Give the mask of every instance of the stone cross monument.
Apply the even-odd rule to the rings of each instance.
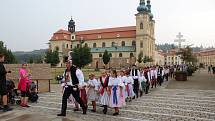
[[[182,40],[183,36],[180,31],[179,34],[175,37],[179,39],[175,39],[174,42],[178,42],[179,44],[179,48],[181,48],[181,43],[186,41],[187,40],[183,39]]]

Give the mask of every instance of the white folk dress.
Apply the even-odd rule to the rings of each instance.
[[[97,94],[98,90],[98,81],[95,79],[91,80],[89,80],[88,83],[89,88],[87,94],[88,100],[91,101],[97,101],[98,99],[98,92]]]
[[[120,93],[121,95],[120,91],[120,88],[123,88],[123,82],[118,78],[113,78],[113,77],[109,79],[109,81],[108,85],[111,89],[110,99],[109,104],[110,107],[122,107],[123,105],[124,100],[123,96],[123,92],[121,96]]]
[[[109,96],[107,91],[108,89],[108,83],[109,77],[100,77],[99,82],[99,91],[100,89],[99,103],[102,105],[109,105]]]

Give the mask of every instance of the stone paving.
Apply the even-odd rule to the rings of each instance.
[[[186,89],[165,89],[169,82],[165,82],[163,86],[155,89],[151,89],[150,94],[144,95],[140,98],[136,99],[131,102],[127,103],[127,105],[120,110],[120,116],[112,116],[113,110],[109,108],[107,115],[102,114],[102,109],[98,104],[96,113],[89,112],[92,107],[90,104],[89,106],[89,110],[86,115],[82,115],[81,111],[77,112],[73,112],[74,105],[69,104],[68,107],[67,114],[66,118],[58,117],[55,115],[60,112],[61,102],[61,94],[59,85],[52,85],[52,89],[53,89],[51,93],[44,93],[39,95],[40,97],[38,103],[32,103],[30,108],[23,108],[15,106],[15,110],[11,112],[4,113],[0,113],[0,121],[215,121],[215,90]],[[212,75],[208,75],[212,77],[213,79]],[[210,80],[215,82],[215,80]]]

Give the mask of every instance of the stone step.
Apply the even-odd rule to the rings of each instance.
[[[194,117],[190,116],[184,116],[171,114],[161,113],[154,113],[144,112],[133,110],[127,110],[121,109],[120,111],[120,115],[116,117],[111,116],[111,113],[114,111],[108,111],[108,113],[107,115],[103,115],[102,113],[102,109],[100,108],[99,108],[96,113],[92,113],[88,112],[88,115],[91,116],[96,116],[100,115],[98,116],[100,117],[94,118],[97,119],[99,118],[101,121],[101,115],[103,118],[108,115],[112,118],[119,118],[123,117],[123,120],[133,120],[135,119],[139,121],[144,120],[185,120],[196,120],[209,121],[213,121],[213,119],[203,118]],[[44,109],[48,109],[49,111],[47,112],[52,112],[53,114],[52,110],[56,110],[60,111],[60,109],[58,108],[53,108],[42,106],[31,106],[34,108],[40,108],[44,110]],[[81,116],[80,118],[84,118],[82,116],[80,113],[76,114]],[[72,110],[68,110],[68,113],[72,111],[73,112]]]
[[[155,99],[157,100],[153,99],[145,99],[142,97],[143,98],[139,98],[131,101],[135,104],[151,103],[159,103],[168,104],[183,105],[190,105],[194,106],[207,107],[215,107],[215,103],[208,103],[199,101],[199,102],[192,101],[176,100],[163,100]],[[39,100],[46,101],[57,102],[61,102],[62,97],[39,97]]]
[[[144,111],[148,113],[158,113],[174,115],[186,116],[193,117],[204,118],[211,119],[215,119],[215,113],[208,112],[203,110],[201,111],[196,110],[182,109],[183,108],[179,109],[170,108],[162,107],[156,107],[146,106],[132,105],[128,105],[124,107],[123,106],[122,111],[126,110],[133,111],[137,111],[144,112]],[[51,107],[55,107],[60,109],[61,107],[61,103],[55,102],[47,102],[43,101],[45,102],[40,102],[40,104],[38,105],[42,106]],[[69,108],[74,107],[74,105],[69,104],[68,106]],[[97,106],[97,109],[100,108],[98,104]],[[38,104],[32,104],[36,106]]]

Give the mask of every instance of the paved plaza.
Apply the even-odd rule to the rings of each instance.
[[[112,116],[113,109],[109,109],[108,114],[106,115],[102,114],[102,108],[97,105],[97,112],[95,113],[90,112],[90,108],[91,110],[93,106],[89,106],[89,110],[86,115],[82,115],[81,111],[77,112],[73,112],[73,105],[68,106],[67,114],[66,118],[58,117],[55,115],[60,112],[61,104],[61,95],[62,97],[61,88],[59,85],[52,85],[52,92],[39,94],[40,97],[38,103],[33,103],[30,108],[22,108],[18,106],[14,106],[15,110],[10,112],[4,113],[0,113],[0,120],[3,121],[215,121],[215,85],[214,87],[215,80],[215,76],[206,73],[206,71],[202,71],[201,73],[196,72],[192,78],[191,76],[187,82],[174,82],[176,81],[165,82],[163,86],[155,89],[151,89],[149,95],[143,95],[142,97],[127,103],[127,105],[120,110],[120,116]]]

